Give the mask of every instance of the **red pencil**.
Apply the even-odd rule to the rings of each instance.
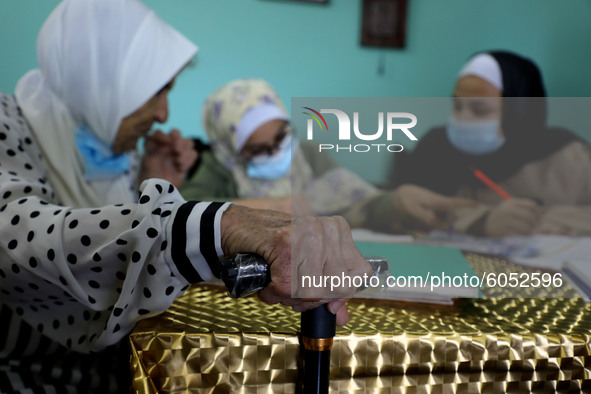
[[[475,176],[479,179],[488,187],[492,190],[496,192],[500,197],[506,200],[512,199],[510,198],[512,197],[508,193],[492,180],[487,176],[479,170],[477,169],[472,168],[472,170]]]

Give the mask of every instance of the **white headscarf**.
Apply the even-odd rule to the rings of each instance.
[[[19,80],[15,93],[16,99],[31,127],[48,166],[48,179],[61,203],[75,207],[99,206],[106,203],[131,201],[129,178],[121,175],[105,187],[105,182],[90,184],[84,179],[83,161],[75,144],[74,131],[79,126],[85,126],[99,139],[110,146],[115,138],[122,119],[137,110],[171,80],[195,55],[197,47],[137,0],[65,0],[58,5],[45,22],[38,36],[37,49],[39,69],[32,70]]]

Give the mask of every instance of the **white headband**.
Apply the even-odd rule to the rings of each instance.
[[[468,62],[461,70],[457,78],[469,75],[477,76],[492,84],[496,88],[503,92],[502,73],[499,64],[493,56],[487,53],[482,53],[475,56],[471,59]]]
[[[246,112],[242,117],[237,127],[236,134],[236,146],[235,148],[236,152],[240,152],[252,134],[262,125],[272,120],[278,119],[288,121],[289,117],[280,108],[273,104],[269,103],[265,103],[257,106],[246,111]]]

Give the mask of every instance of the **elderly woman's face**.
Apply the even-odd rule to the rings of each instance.
[[[174,78],[155,95],[147,101],[144,105],[122,120],[116,136],[113,142],[112,147],[114,154],[120,154],[132,150],[136,147],[139,138],[146,136],[151,129],[154,122],[162,123],[166,122],[168,115],[168,94],[174,83]]]

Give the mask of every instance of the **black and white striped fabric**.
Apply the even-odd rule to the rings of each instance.
[[[52,354],[87,354],[100,352],[116,344],[130,332],[138,320],[161,313],[193,283],[212,278],[217,272],[218,256],[222,254],[220,230],[221,217],[228,203],[186,202],[170,183],[159,179],[147,180],[140,186],[137,203],[115,204],[107,206],[78,209],[62,206],[55,199],[51,186],[46,180],[47,169],[25,120],[13,97],[0,94],[0,307],[0,362],[3,366],[0,387],[10,381],[14,390],[20,385],[38,381],[46,369],[31,362],[29,357],[52,364],[45,368],[56,368]],[[70,385],[74,386],[92,381],[69,372]],[[18,380],[16,371],[24,370],[36,376]],[[58,372],[50,372],[47,376],[62,375]],[[95,355],[87,360],[101,358]]]
[[[13,313],[9,307],[2,305],[0,309],[0,376],[0,393],[117,393],[129,391],[129,348],[122,343],[95,354],[82,354],[70,351],[41,334]]]

